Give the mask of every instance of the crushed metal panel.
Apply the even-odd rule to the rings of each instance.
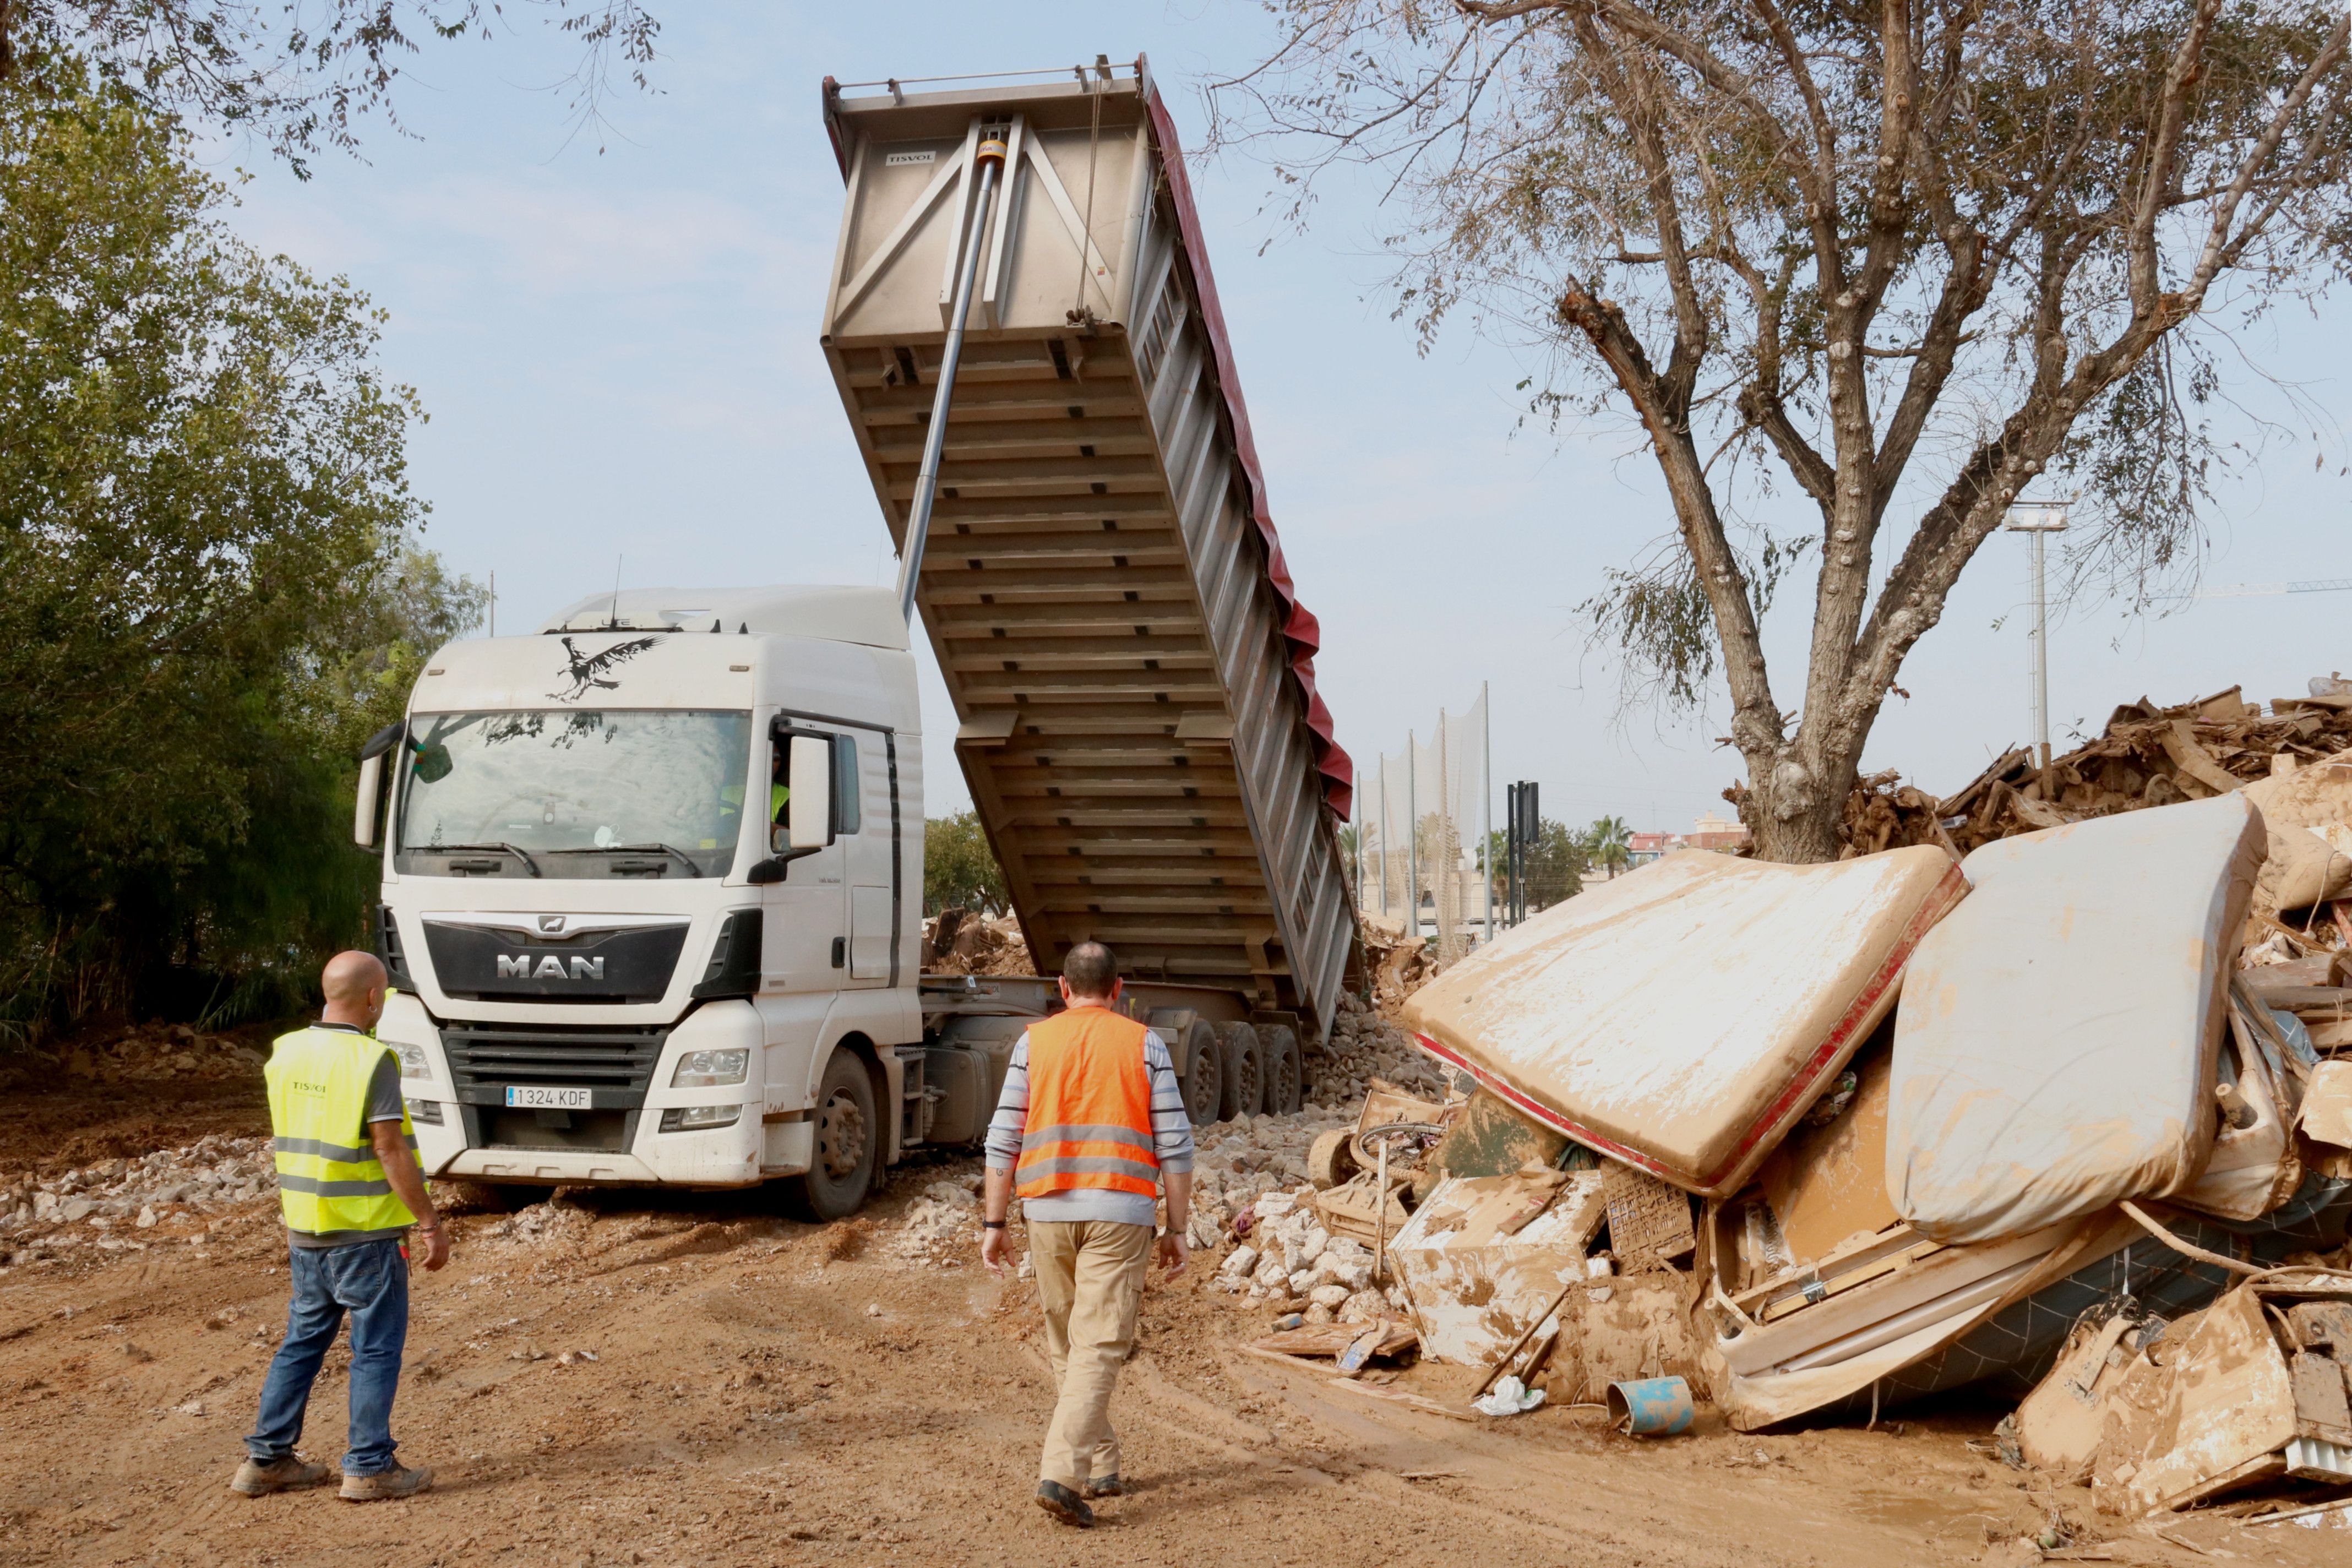
[[[2242,1287],[2207,1309],[2168,1364],[2164,1402],[2146,1428],[2137,1458],[2120,1455],[2109,1473],[2126,1512],[2137,1515],[2180,1506],[2214,1494],[2218,1484],[2234,1485],[2271,1470],[2263,1460],[2280,1452],[2296,1435],[2295,1407],[2289,1367],[2266,1321],[2260,1295]]]

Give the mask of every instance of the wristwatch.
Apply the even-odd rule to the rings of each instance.
[[[983,1229],[1001,1230],[1006,1228],[1007,1222],[1003,1220],[984,1220],[982,1222]]]

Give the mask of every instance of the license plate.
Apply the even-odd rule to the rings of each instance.
[[[587,1110],[592,1108],[593,1090],[586,1088],[566,1088],[509,1086],[505,1091],[505,1104],[510,1108],[539,1109]]]

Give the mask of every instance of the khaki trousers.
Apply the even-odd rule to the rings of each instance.
[[[1155,1237],[1151,1226],[1109,1222],[1030,1222],[1026,1225],[1029,1250],[1045,1313],[1047,1350],[1058,1395],[1041,1459],[1040,1478],[1076,1490],[1087,1480],[1120,1474],[1118,1450],[1108,1414],[1116,1377],[1134,1345],[1140,1300]]]

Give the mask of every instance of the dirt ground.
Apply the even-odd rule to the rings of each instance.
[[[941,1167],[916,1166],[860,1219],[822,1229],[777,1219],[753,1199],[613,1194],[529,1212],[460,1218],[452,1266],[415,1279],[408,1363],[394,1424],[404,1460],[435,1468],[436,1489],[408,1502],[344,1505],[329,1489],[247,1500],[226,1489],[284,1310],[284,1250],[267,1199],[216,1226],[174,1215],[114,1251],[0,1265],[0,1563],[277,1565],[995,1563],[1845,1565],[2039,1561],[2016,1540],[2058,1517],[2078,1538],[2054,1559],[2192,1565],[2216,1559],[2314,1565],[2352,1560],[2343,1531],[2246,1527],[2207,1515],[2137,1527],[2095,1517],[2083,1490],[2051,1490],[1979,1450],[2000,1409],[1956,1405],[1894,1425],[1748,1436],[1707,1421],[1695,1436],[1641,1444],[1607,1434],[1592,1411],[1544,1410],[1499,1423],[1436,1414],[1396,1396],[1460,1397],[1468,1376],[1424,1366],[1370,1390],[1249,1356],[1237,1347],[1265,1326],[1192,1273],[1148,1295],[1142,1343],[1116,1405],[1134,1496],[1106,1503],[1091,1534],[1055,1525],[1028,1500],[1050,1395],[1028,1288],[979,1269],[910,1265],[891,1255],[894,1217]],[[0,1177],[267,1129],[257,1084],[19,1089],[0,1104]],[[332,1462],[341,1448],[344,1390],[341,1351],[319,1383],[306,1453]]]

